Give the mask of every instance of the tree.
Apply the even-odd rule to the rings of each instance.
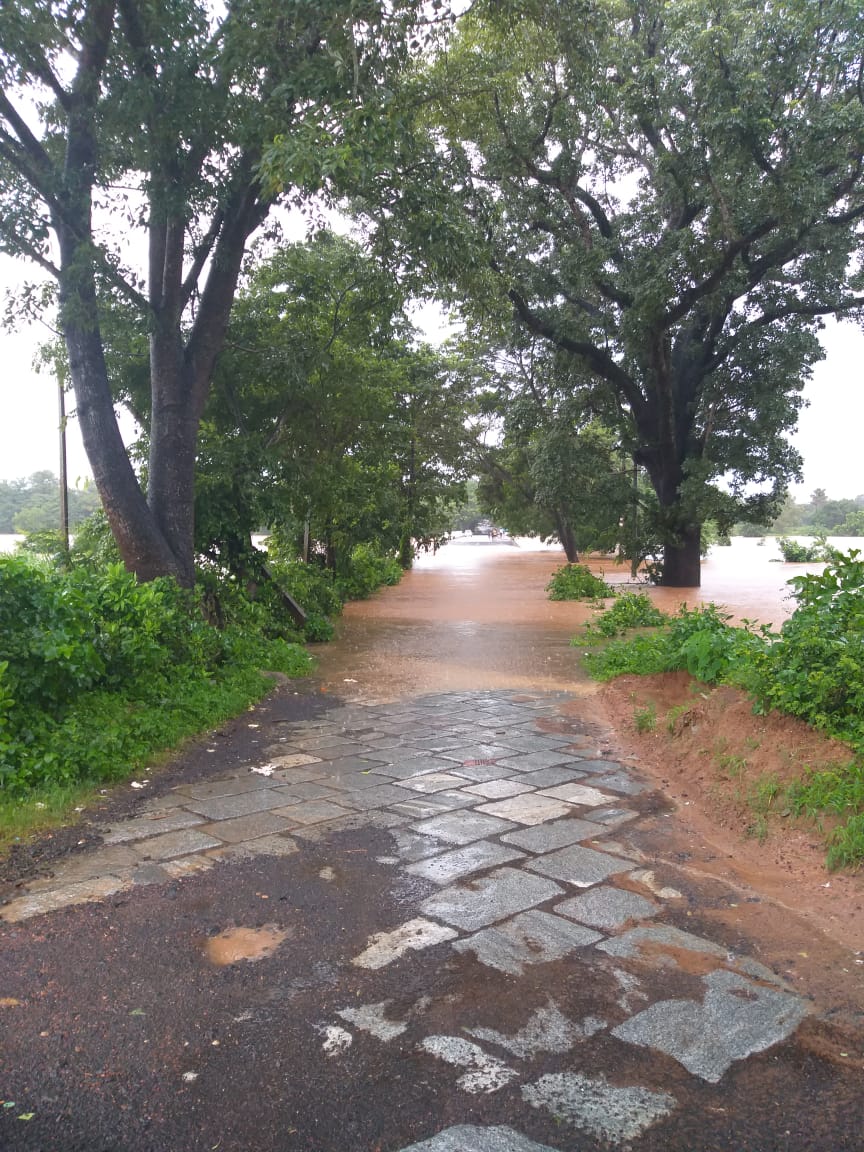
[[[293,177],[264,189],[257,175],[262,152],[279,133],[296,143],[295,164],[301,168],[304,118],[333,121],[356,114],[369,85],[375,86],[407,49],[412,6],[327,0],[312,4],[294,0],[229,0],[223,9],[198,0],[25,0],[0,8],[0,250],[29,260],[54,280],[82,436],[102,503],[124,561],[142,580],[169,572],[188,585],[194,577],[194,472],[198,429],[223,341],[247,243],[279,197],[297,191]],[[115,420],[103,329],[106,316],[121,303],[134,312],[149,344],[149,415],[146,496],[128,459]],[[146,272],[135,270],[139,236],[146,251]]]
[[[204,420],[200,457],[198,547],[232,566],[249,562],[249,532],[264,525],[296,540],[318,545],[329,568],[341,566],[357,543],[371,543],[410,562],[412,543],[428,544],[445,533],[449,506],[461,494],[467,441],[463,384],[448,357],[415,342],[399,285],[351,240],[320,231],[309,244],[285,245],[266,257],[240,293]]]
[[[498,317],[506,299],[520,327],[572,357],[603,393],[622,444],[647,473],[656,492],[664,540],[664,584],[698,585],[701,523],[710,515],[725,529],[736,519],[768,521],[801,462],[783,437],[795,424],[803,382],[821,354],[816,335],[822,315],[860,313],[864,299],[857,291],[864,213],[864,55],[864,11],[853,1],[653,0],[490,2],[474,4],[453,44],[415,83],[425,96],[411,164],[420,178],[369,190],[368,210],[387,234],[420,253],[451,290]]]
[[[611,551],[628,543],[633,527],[634,489],[630,469],[617,446],[614,434],[592,411],[591,391],[575,379],[575,363],[540,340],[524,338],[504,353],[493,351],[487,355],[486,377],[491,384],[482,402],[485,409],[501,414],[499,445],[479,451],[481,501],[490,513],[512,533],[535,533],[560,540],[569,562],[576,562],[580,551],[596,550]]]

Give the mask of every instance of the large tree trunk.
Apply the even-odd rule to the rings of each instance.
[[[690,588],[699,587],[701,582],[701,529],[699,525],[687,525],[679,534],[679,540],[667,542],[664,546],[663,569],[660,584],[665,587],[673,587]]]
[[[554,514],[558,536],[564,550],[567,559],[569,563],[577,563],[579,558],[572,530],[565,517],[556,511]]]
[[[99,329],[94,278],[87,246],[79,243],[64,229],[58,229],[64,274],[60,284],[60,319],[67,350],[82,438],[105,514],[124,563],[142,581],[169,574],[183,581],[184,571],[160,529],[142,492],[118,428]]]

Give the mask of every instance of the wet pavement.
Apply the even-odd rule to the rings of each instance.
[[[657,821],[674,822],[667,803],[631,768],[610,758],[605,735],[577,690],[524,687],[538,669],[565,666],[563,628],[555,620],[520,662],[494,669],[495,684],[397,693],[371,701],[374,678],[350,677],[354,700],[334,699],[316,715],[292,717],[290,694],[255,710],[212,755],[207,773],[140,803],[135,816],[104,825],[102,845],[70,857],[49,876],[32,881],[0,909],[0,1147],[14,1149],[373,1152],[540,1152],[608,1148],[679,1152],[862,1149],[861,1050],[817,1052],[811,1037],[841,1006],[814,1003],[750,937],[731,936],[702,913],[699,891],[655,848]],[[313,689],[337,683],[346,651],[373,653],[373,627],[360,643],[349,621],[342,650],[335,644]],[[487,650],[506,649],[527,624],[485,621]],[[442,674],[466,681],[474,656],[469,651]],[[435,628],[455,654],[454,633],[443,616]]]

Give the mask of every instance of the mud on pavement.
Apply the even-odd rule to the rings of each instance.
[[[611,760],[596,727],[567,692],[461,688],[378,704],[334,700],[324,712],[293,719],[257,713],[225,738],[224,771],[177,781],[168,792],[104,824],[101,843],[17,892],[0,914],[0,1147],[18,1149],[146,1152],[250,1149],[265,1152],[535,1152],[629,1147],[639,1152],[817,1152],[862,1149],[862,970],[854,954],[832,953],[839,981],[817,997],[760,939],[757,921],[733,926],[716,913],[743,898],[715,880],[700,882],[664,854],[661,830],[670,807],[633,769]]]

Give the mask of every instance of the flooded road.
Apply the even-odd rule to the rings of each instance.
[[[117,819],[100,817],[94,842],[12,890],[0,908],[0,1144],[11,1152],[93,1151],[168,1152],[565,1152],[600,1147],[617,1152],[860,1152],[861,999],[857,957],[747,886],[701,867],[716,849],[678,818],[648,775],[616,753],[569,641],[592,607],[548,601],[544,588],[563,555],[528,545],[465,540],[419,562],[400,585],[347,608],[336,643],[319,648],[319,669],[302,692],[289,680],[223,728],[185,747],[170,770]],[[817,957],[821,983],[815,986],[795,958]],[[706,597],[721,587],[720,565],[706,569]],[[771,915],[784,924],[780,945],[764,928]],[[785,574],[764,562],[773,583]]]
[[[494,542],[482,536],[454,540],[433,556],[421,556],[399,585],[366,601],[349,603],[338,626],[339,643],[318,648],[318,677],[325,691],[370,702],[439,691],[509,688],[588,693],[592,690],[568,641],[593,612],[586,602],[550,602],[544,589],[555,569],[566,563],[562,551],[527,540]],[[735,538],[731,547],[714,548],[702,567],[701,589],[650,588],[639,584],[665,612],[712,601],[726,608],[736,620],[749,619],[780,626],[794,608],[786,582],[793,576],[821,570],[822,565],[784,564],[775,540]],[[628,572],[606,560],[590,560],[589,566],[613,585],[629,583]],[[831,541],[839,548],[855,547],[860,540]]]
[[[592,690],[569,647],[569,639],[591,613],[587,604],[548,601],[545,587],[555,569],[564,561],[560,551],[475,538],[449,543],[434,556],[422,557],[400,583],[367,601],[348,604],[338,627],[338,643],[315,650],[319,663],[317,675],[325,691],[370,702],[440,691],[493,689],[499,687],[576,692]]]

